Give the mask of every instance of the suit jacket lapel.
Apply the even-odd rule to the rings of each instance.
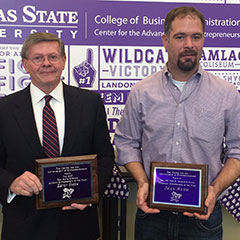
[[[77,135],[79,127],[79,120],[81,116],[80,115],[83,102],[78,100],[78,96],[75,91],[68,86],[64,84],[63,85],[64,92],[65,110],[65,132],[63,148],[62,152],[62,156],[71,156],[71,151]]]
[[[38,135],[34,117],[30,94],[30,87],[28,86],[27,88],[21,91],[18,101],[16,101],[14,112],[17,121],[22,131],[23,136],[25,137],[36,156],[41,158],[45,157]],[[68,86],[63,84],[64,97],[65,105],[65,132],[63,145],[62,156],[71,156],[71,151],[74,143],[77,136],[80,122],[78,121],[81,117],[81,109],[84,102],[79,100],[79,95]]]
[[[26,89],[22,90],[18,99],[15,104],[14,114],[21,130],[22,130],[22,134],[25,138],[32,149],[35,155],[39,157],[44,157],[44,153],[39,139],[37,130],[34,117],[30,94],[30,89],[29,85]]]

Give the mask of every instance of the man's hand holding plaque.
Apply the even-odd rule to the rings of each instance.
[[[36,160],[36,174],[41,181],[43,190],[36,198],[36,208],[38,209],[58,207],[63,207],[63,210],[80,209],[82,210],[86,207],[94,203],[98,203],[98,189],[97,166],[97,155],[84,155],[86,156],[62,157],[49,159],[49,158]]]

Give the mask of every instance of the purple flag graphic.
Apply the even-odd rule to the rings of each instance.
[[[222,197],[221,201],[223,205],[238,222],[240,223],[240,178],[238,178],[228,189],[228,193]]]

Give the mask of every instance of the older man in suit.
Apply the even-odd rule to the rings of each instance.
[[[57,128],[59,154],[55,156],[71,156],[93,154],[98,154],[98,167],[99,195],[103,192],[110,177],[113,164],[114,155],[108,132],[104,107],[100,96],[93,92],[65,85],[61,80],[61,75],[64,68],[66,59],[63,42],[54,34],[44,33],[35,33],[27,36],[22,49],[22,64],[31,77],[31,84],[23,90],[0,99],[0,201],[3,206],[3,219],[2,240],[28,239],[61,240],[72,240],[77,239],[96,240],[99,236],[98,218],[96,205],[92,206],[74,203],[67,207],[42,210],[35,210],[35,197],[42,189],[42,185],[39,179],[34,173],[35,159],[49,157],[48,153],[44,147],[43,118],[42,114],[45,103],[46,96],[51,96],[50,106],[54,111]]]

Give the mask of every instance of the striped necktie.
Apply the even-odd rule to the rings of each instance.
[[[49,103],[53,96],[47,95],[43,98],[45,98],[45,105],[43,109],[43,148],[45,153],[47,157],[52,158],[57,157],[60,155],[59,146],[59,142],[58,133],[55,115],[54,112]]]

